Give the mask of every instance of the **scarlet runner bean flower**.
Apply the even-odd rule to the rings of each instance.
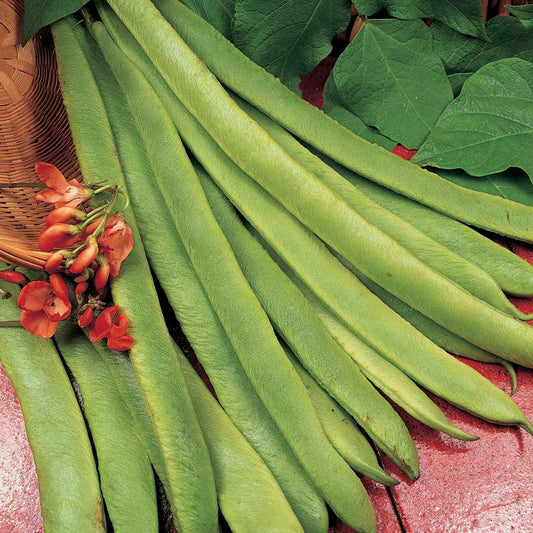
[[[89,337],[92,342],[98,342],[107,337],[107,345],[111,350],[120,351],[129,350],[133,344],[133,338],[126,333],[129,325],[129,320],[126,314],[118,313],[118,306],[112,306],[103,310],[89,328]]]
[[[38,193],[36,197],[37,202],[53,203],[57,209],[64,206],[76,207],[92,197],[94,193],[74,179],[67,181],[61,172],[53,165],[47,163],[39,162],[35,164],[35,170],[39,178],[48,188]]]
[[[22,289],[17,300],[17,305],[22,310],[20,320],[23,327],[31,333],[43,338],[49,338],[53,336],[57,329],[59,322],[68,317],[71,311],[71,304],[69,298],[67,285],[60,274],[52,274],[50,277],[50,282],[42,281],[35,281],[27,283]]]
[[[47,163],[36,163],[35,169],[39,177],[48,187],[37,194],[36,201],[53,204],[55,208],[48,215],[38,240],[39,249],[48,252],[56,249],[45,262],[45,271],[50,274],[49,281],[29,281],[23,274],[13,271],[0,272],[0,279],[25,285],[16,301],[21,311],[20,323],[31,333],[46,338],[53,336],[60,321],[69,317],[83,327],[88,327],[91,338],[95,342],[106,338],[110,349],[122,351],[130,349],[134,341],[127,332],[129,321],[125,314],[119,313],[117,306],[105,307],[109,276],[118,276],[122,263],[133,248],[132,230],[120,214],[112,214],[117,199],[121,192],[120,188],[101,183],[87,188],[76,180],[67,181],[56,167]],[[66,283],[58,271],[71,276],[77,284],[75,292],[76,309],[73,313]],[[88,200],[102,193],[108,194],[110,198],[93,208],[88,204]],[[9,293],[2,291],[3,297],[10,297]]]
[[[121,215],[114,215],[109,218],[105,226],[105,230],[98,239],[98,243],[102,254],[108,262],[111,276],[116,277],[120,270],[121,264],[131,251],[133,247],[133,240],[131,227],[125,222]]]

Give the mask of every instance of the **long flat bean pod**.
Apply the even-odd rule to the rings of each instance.
[[[166,489],[178,528],[183,532],[196,531],[204,533],[217,530],[218,514],[213,476],[208,453],[188,393],[180,367],[174,356],[174,349],[163,318],[142,244],[131,209],[124,213],[132,228],[135,246],[123,265],[119,276],[112,281],[113,300],[129,315],[131,329],[135,334],[135,341],[130,354],[138,383],[163,457],[165,470],[160,477],[167,482]],[[75,21],[64,19],[52,26],[63,96],[78,157],[84,178],[89,184],[105,179],[108,183],[123,185],[123,176],[113,136],[99,91],[84,54],[69,25]],[[93,117],[93,121],[87,122],[87,116]]]
[[[306,532],[323,533],[328,529],[328,516],[325,504],[293,453],[249,381],[205,292],[192,265],[154,178],[143,144],[117,82],[110,73],[105,87],[101,89],[115,136],[127,183],[129,193],[150,263],[186,335],[217,393],[217,397],[233,422],[263,459],[276,478]],[[99,6],[100,13],[108,28],[114,28],[114,37],[128,31],[106,6]],[[102,31],[97,22],[94,27],[95,35]]]
[[[314,379],[305,369],[289,349],[285,348],[287,355],[294,366],[306,388],[328,438],[333,445],[353,469],[385,485],[397,485],[398,481],[385,472],[378,463],[375,452],[353,419]]]
[[[281,531],[289,533],[303,533],[304,530],[298,521],[276,480],[261,458],[237,429],[204,384],[181,351],[176,346],[178,355],[201,427],[208,447],[213,466],[220,508],[233,533],[248,533],[259,529],[263,532],[277,533]]]
[[[318,315],[335,339],[360,367],[369,380],[389,398],[416,419],[432,428],[451,434],[450,427],[455,430],[460,437],[467,440],[475,440],[475,437],[457,429],[451,424],[442,412],[420,388],[407,376],[354,334],[331,313],[322,306],[313,295],[309,295],[310,300],[316,310]]]
[[[179,118],[180,129],[190,147],[216,180],[225,193],[259,232],[291,266],[320,299],[358,335],[422,385],[442,397],[466,410],[491,421],[510,424],[529,424],[513,402],[506,395],[477,373],[440,349],[402,319],[362,285],[339,261],[335,259],[318,239],[230,161],[188,114],[181,114]],[[384,319],[388,325],[386,330],[380,325]],[[172,109],[177,112],[179,107],[172,105]]]
[[[280,346],[266,315],[242,273],[230,247],[210,210],[201,185],[172,122],[161,103],[144,77],[109,38],[103,52],[121,86],[148,153],[158,184],[193,265],[243,367],[258,394],[294,452],[325,499],[339,516],[357,531],[375,531],[375,518],[370,501],[359,479],[328,442],[304,387]],[[161,17],[150,3],[155,12],[147,13],[145,30],[150,34],[154,15],[157,21]],[[131,26],[135,26],[135,20],[129,20]]]
[[[481,234],[472,228],[456,220],[423,205],[369,180],[351,171],[329,159],[325,159],[326,163],[331,166],[378,204],[400,217],[408,221],[432,238],[467,260],[477,265],[488,273],[500,286],[505,292],[520,296],[528,296],[533,294],[533,266],[513,252]]]
[[[476,192],[456,185],[413,164],[400,159],[384,149],[357,136],[299,97],[268,72],[254,63],[208,23],[177,0],[154,0],[155,4],[180,35],[208,67],[225,85],[278,122],[290,131],[336,161],[362,175],[402,194],[471,225],[529,242],[533,239],[533,210],[529,207],[488,194]]]
[[[527,321],[532,318],[519,311],[506,297],[497,283],[484,270],[445,247],[405,220],[377,204],[341,175],[304,147],[288,132],[271,119],[243,100],[236,97],[237,102],[259,125],[265,129],[294,160],[312,172],[341,197],[345,202],[370,223],[384,232],[428,266],[464,288],[475,296],[510,315]]]
[[[326,242],[373,280],[443,326],[489,351],[525,366],[533,366],[533,329],[517,321],[476,298],[424,264],[387,235],[360,216],[342,199],[315,176],[293,160],[256,122],[250,119],[231,98],[213,75],[172,28],[148,0],[132,3],[121,0],[110,0],[110,5],[129,28],[172,89],[218,144],[237,164],[281,203]]]
[[[392,309],[416,328],[437,345],[449,352],[475,361],[500,364],[506,369],[510,376],[512,381],[512,393],[516,392],[517,384],[516,371],[511,363],[492,354],[472,344],[442,327],[409,306],[373,282],[354,267],[345,261],[344,262],[345,266],[351,270],[365,285],[370,290]]]
[[[361,284],[327,249],[315,236],[233,163],[212,140],[198,123],[173,96],[145,56],[139,54],[130,46],[131,56],[142,66],[190,148],[227,196],[298,275],[336,315],[340,317],[355,333],[407,373],[414,372],[420,384],[454,404],[485,419],[506,424],[523,424],[528,428],[528,422],[511,400],[482,376],[440,349],[391,310]],[[384,320],[388,325],[386,330],[381,326]]]
[[[131,417],[115,385],[105,362],[85,336],[79,327],[65,323],[60,326],[55,336],[56,343],[65,362],[74,376],[82,394],[85,414],[87,418],[96,450],[101,487],[106,506],[114,531],[127,533],[132,532],[158,532],[158,517],[154,478],[151,465],[143,445],[134,430]]]
[[[69,379],[52,341],[38,338],[30,334],[20,327],[10,328],[2,327],[0,331],[0,361],[13,384],[22,408],[25,424],[37,471],[42,516],[45,531],[57,533],[70,533],[80,531],[89,533],[104,532],[106,528],[97,470],[84,420]],[[20,312],[16,306],[17,291],[1,282],[0,287],[12,293],[11,299],[2,301],[0,307],[0,320],[18,319]]]
[[[304,296],[242,224],[232,206],[208,176],[197,170],[213,212],[232,248],[244,274],[275,327],[302,363],[318,382],[326,390],[350,413],[382,450],[412,478],[416,479],[420,472],[414,444],[402,420],[387,401],[379,394],[330,335]]]

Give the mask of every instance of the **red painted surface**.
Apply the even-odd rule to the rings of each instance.
[[[35,466],[27,438],[21,408],[11,383],[0,364],[0,533],[37,533],[42,531],[38,486]]]

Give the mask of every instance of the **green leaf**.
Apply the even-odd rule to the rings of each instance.
[[[299,90],[300,76],[308,73],[325,57],[332,51],[331,40],[347,28],[351,15],[350,0],[268,0],[235,0],[235,24],[234,28],[235,44],[253,60],[278,77],[293,90]]]
[[[434,48],[442,60],[446,70],[449,74],[456,73],[472,73],[491,62],[506,58],[517,57],[533,62],[533,27],[527,27],[517,18],[506,16],[499,16],[490,20],[486,27],[489,41],[485,41],[462,35],[437,22],[431,25],[430,30],[433,36]]]
[[[516,6],[508,5],[504,6],[509,10],[509,12],[513,15],[519,19],[524,23],[533,24],[533,4],[528,4],[526,5],[520,5]]]
[[[436,125],[412,162],[446,168],[461,168],[473,176],[482,176],[503,171],[511,167],[520,167],[533,179],[533,64],[517,58],[510,58],[491,63],[480,69],[466,81],[459,97],[446,108]]]
[[[355,38],[340,56],[333,70],[333,74],[339,97],[344,106],[369,125],[374,126],[384,135],[412,149],[420,146],[442,111],[453,98],[452,90],[441,62],[432,51],[431,33],[421,20],[407,21],[388,19],[366,21]]]
[[[449,75],[448,78],[451,84],[454,96],[458,96],[464,83],[473,73],[455,73]]]
[[[332,75],[330,75],[327,80],[323,91],[324,103],[322,110],[336,121],[359,136],[369,141],[380,145],[389,150],[395,147],[396,143],[390,139],[380,134],[377,129],[366,125],[365,123],[345,107],[343,105],[339,98],[337,89]]]
[[[213,26],[228,39],[232,40],[233,36],[233,21],[235,9],[235,0],[181,0],[185,5],[198,14]]]
[[[90,0],[24,0],[24,21],[22,37],[22,45],[25,45],[29,39],[43,27],[53,23],[62,18],[75,12]]]
[[[392,17],[403,19],[411,19],[432,18],[440,21],[461,33],[484,38],[486,37],[482,13],[481,0],[354,0],[354,3],[360,14],[370,16],[385,8]]]
[[[500,173],[493,174],[483,177],[473,177],[460,170],[447,170],[441,169],[435,170],[439,175],[457,184],[470,189],[495,195],[514,201],[523,203],[527,205],[533,206],[533,186],[526,173],[519,169],[513,168]]]

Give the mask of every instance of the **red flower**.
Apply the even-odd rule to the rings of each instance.
[[[121,264],[131,251],[133,247],[132,229],[124,220],[121,215],[115,215],[108,218],[104,231],[98,239],[98,243],[100,246],[101,252],[108,262],[110,269],[110,273],[113,277],[117,276],[120,270]]]
[[[65,258],[64,254],[65,252],[61,250],[55,252],[49,257],[45,263],[44,267],[46,272],[51,273],[55,272],[64,267],[63,262]]]
[[[52,274],[50,277],[50,283],[43,281],[37,281],[31,282],[24,286],[19,295],[17,302],[18,307],[22,309],[20,321],[23,327],[31,333],[43,338],[49,338],[53,336],[57,329],[58,323],[69,315],[71,310],[71,305],[68,294],[68,289],[64,280],[59,274]]]
[[[48,186],[49,188],[39,192],[36,197],[36,202],[54,203],[56,208],[64,206],[75,207],[84,202],[93,196],[92,190],[86,188],[75,179],[67,181],[60,171],[53,165],[40,162],[35,164],[35,170],[40,180]]]
[[[98,260],[99,266],[94,277],[94,286],[99,293],[106,286],[110,273],[110,268],[109,264],[105,258],[99,256]]]
[[[127,315],[120,313],[117,315],[118,309],[117,305],[104,309],[89,328],[89,337],[92,342],[98,342],[107,337],[107,345],[111,350],[120,351],[125,351],[130,349],[133,344],[133,338],[126,333],[129,325],[129,320]]]
[[[70,267],[70,274],[79,274],[89,266],[92,262],[96,256],[98,252],[98,245],[93,237],[88,239],[87,245],[77,256],[72,263]]]
[[[29,282],[29,279],[23,274],[19,272],[12,270],[6,270],[0,272],[0,279],[4,280],[4,281],[20,285],[24,285]]]
[[[77,226],[62,223],[58,223],[51,226],[45,227],[40,233],[38,244],[40,250],[47,252],[55,248],[67,248],[72,246],[79,241],[79,230]]]
[[[53,210],[47,216],[44,223],[48,226],[58,223],[66,223],[66,222],[83,220],[86,216],[84,212],[73,207],[68,206],[64,206]]]
[[[90,325],[93,319],[93,311],[92,307],[87,307],[87,308],[81,315],[78,320],[78,323],[80,327],[86,327]]]

